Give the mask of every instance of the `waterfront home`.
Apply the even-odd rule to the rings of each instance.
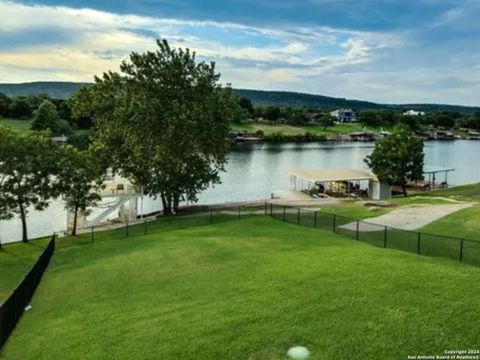
[[[355,111],[351,109],[338,109],[329,113],[339,121],[339,122],[346,123],[351,123],[356,122],[358,121],[357,116]]]
[[[403,115],[408,116],[422,116],[426,114],[425,112],[413,110],[412,109],[405,111],[403,114]]]

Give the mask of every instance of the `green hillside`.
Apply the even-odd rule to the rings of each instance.
[[[480,112],[480,107],[459,106],[455,105],[435,104],[381,104],[372,102],[310,94],[296,92],[280,91],[272,91],[241,89],[235,89],[235,92],[240,96],[249,98],[255,105],[275,105],[285,107],[307,107],[331,109],[338,108],[352,108],[357,110],[372,109],[396,109],[400,110],[413,109],[419,111],[431,112],[436,111],[453,111],[468,114],[472,114],[476,112]],[[24,95],[29,95],[48,94],[53,98],[62,99],[67,98],[73,94],[79,87],[87,83],[63,82],[29,82],[31,83],[9,84],[0,84],[0,92],[12,97]]]

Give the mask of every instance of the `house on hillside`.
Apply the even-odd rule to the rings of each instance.
[[[408,116],[422,116],[426,114],[425,112],[413,110],[412,109],[405,111],[403,114],[403,115]]]
[[[355,111],[351,109],[338,109],[336,110],[331,112],[330,114],[334,117],[340,122],[345,123],[351,123],[356,122],[358,121],[357,116]]]

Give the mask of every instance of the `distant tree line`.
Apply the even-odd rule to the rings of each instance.
[[[404,115],[404,111],[387,109],[358,110],[358,121],[367,126],[376,127],[400,125],[406,125],[415,130],[420,130],[430,127],[450,129],[464,127],[462,128],[480,129],[480,112],[470,115],[452,111],[442,111],[426,113],[425,115]],[[330,116],[330,112],[335,108],[292,107],[266,106],[254,106],[252,102],[247,98],[239,98],[239,105],[243,112],[235,118],[240,122],[247,120],[257,121],[262,120],[266,120],[275,123],[283,123],[291,125],[301,125],[316,124],[326,126],[332,126],[335,119]]]

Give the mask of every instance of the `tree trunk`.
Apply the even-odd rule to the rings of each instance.
[[[407,191],[406,185],[402,185],[402,186],[404,197],[407,197],[408,196]]]
[[[165,193],[161,193],[161,196],[163,208],[163,214],[166,215],[170,215],[172,214],[171,207],[171,201],[170,197],[166,196]]]
[[[22,223],[22,241],[24,242],[28,242],[27,226],[26,221],[26,215],[25,210],[23,204],[20,203],[19,206],[20,212],[20,216]]]
[[[78,206],[75,206],[74,213],[74,219],[72,233],[73,236],[76,236],[77,222],[78,210]]]
[[[178,212],[179,204],[179,200],[180,196],[176,194],[175,196],[174,194],[173,205],[173,209],[176,214]]]

